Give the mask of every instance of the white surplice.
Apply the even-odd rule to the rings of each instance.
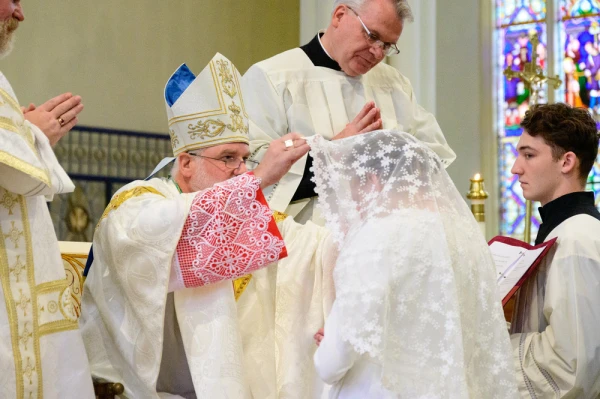
[[[156,389],[162,357],[168,356],[171,349],[163,340],[167,294],[173,288],[174,306],[189,371],[195,392],[197,398],[249,398],[250,394],[244,368],[242,345],[231,279],[246,275],[275,261],[286,251],[259,187],[259,181],[250,174],[242,174],[198,193],[180,194],[173,182],[159,179],[134,182],[122,188],[113,198],[101,220],[94,236],[94,261],[85,284],[82,307],[81,325],[94,377],[124,384],[127,398],[158,398],[160,393]],[[177,281],[172,282],[171,271]]]
[[[94,393],[88,363],[71,298],[71,294],[46,201],[56,194],[74,191],[74,186],[58,162],[47,138],[37,127],[25,120],[13,90],[4,75],[0,74],[0,296],[4,300],[0,308],[0,398],[94,398]]]
[[[558,237],[556,244],[539,267],[535,278],[530,278],[519,292],[511,328],[516,374],[521,398],[573,398],[590,399],[600,397],[600,221],[588,215],[582,214],[569,218],[550,232],[547,239]]]
[[[391,66],[381,63],[364,75],[351,77],[342,72],[315,66],[301,48],[295,48],[253,65],[243,76],[242,83],[246,109],[250,119],[250,131],[252,158],[260,161],[270,142],[290,132],[297,132],[307,137],[318,134],[329,140],[342,130],[358,113],[368,101],[373,101],[381,111],[383,128],[409,132],[437,153],[446,167],[455,159],[455,154],[448,145],[434,116],[423,109],[417,102],[410,81]],[[302,157],[279,182],[264,191],[271,209],[295,216],[306,206],[314,206],[314,201],[305,200],[288,207],[304,173],[306,157]]]
[[[303,225],[296,223],[290,216],[278,224],[288,251],[288,257],[266,268],[253,273],[252,280],[238,301],[238,313],[243,343],[245,364],[252,394],[254,399],[308,399],[321,397],[324,386],[316,374],[312,359],[316,348],[313,337],[319,328],[323,328],[325,318],[328,314],[335,295],[333,287],[332,272],[337,253],[328,230],[309,221]]]

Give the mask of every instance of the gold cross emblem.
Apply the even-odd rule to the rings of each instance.
[[[0,201],[0,205],[1,205],[9,211],[9,215],[13,214],[12,208],[18,203],[18,198],[7,191],[6,190]]]
[[[27,327],[27,325],[30,323],[26,322],[24,326],[23,331],[21,335],[19,335],[19,341],[24,345],[24,349],[27,350],[27,344],[30,338],[32,338],[33,334],[32,333]]]
[[[25,317],[26,315],[27,317],[27,309],[30,305],[31,303],[31,299],[24,294],[22,290],[23,289],[19,289],[20,295],[19,301],[16,301],[15,303],[19,309],[20,307],[23,312]]]
[[[28,356],[27,361],[27,363],[23,370],[23,374],[24,378],[28,378],[29,380],[29,385],[33,385],[33,375],[36,371],[36,367],[31,365],[31,360]]]
[[[5,234],[5,237],[12,241],[16,249],[17,247],[18,249],[18,242],[20,238],[20,237],[24,235],[23,231],[15,227],[15,222],[11,220],[11,226],[12,226],[8,233],[9,234]]]
[[[22,263],[20,259],[20,255],[17,255],[17,258],[14,266],[10,268],[10,273],[14,275],[16,279],[16,282],[20,282],[20,276],[26,269],[26,264]]]

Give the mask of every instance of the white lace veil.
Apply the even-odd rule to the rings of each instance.
[[[331,142],[317,136],[310,143],[320,208],[340,250],[334,273],[337,307],[340,312],[342,337],[360,354],[368,354],[382,365],[382,385],[403,397],[495,398],[516,396],[510,344],[500,303],[497,297],[494,265],[487,245],[473,217],[436,154],[407,133],[385,130]]]

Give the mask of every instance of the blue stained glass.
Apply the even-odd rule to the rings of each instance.
[[[596,120],[600,129],[600,22],[597,16],[565,20],[561,25],[563,29],[561,36],[563,43],[563,53],[562,61],[564,86],[562,90],[565,96],[564,101],[575,107],[586,107]]]
[[[576,17],[588,16],[600,13],[600,2],[597,0],[561,0],[561,14],[563,19],[569,18]]]
[[[510,171],[513,165],[517,155],[516,147],[519,137],[507,137],[500,139],[500,187],[501,195],[500,218],[501,221],[499,234],[517,237],[522,239],[524,230],[526,202],[523,197],[521,188],[517,175],[513,175]],[[532,237],[535,237],[541,220],[536,208],[532,222]]]
[[[537,32],[540,42],[536,50],[538,55],[537,64],[543,68],[546,67],[547,58],[545,28],[543,24],[528,24],[508,27],[499,31],[502,57],[501,62],[502,71],[508,67],[516,71],[523,71],[525,63],[531,62],[532,58],[533,47],[529,39],[531,32]],[[500,127],[500,137],[517,137],[521,135],[522,131],[519,124],[529,106],[530,91],[521,80],[517,78],[509,79],[502,75],[502,83],[501,92],[504,100],[501,104]],[[540,102],[544,102],[545,93],[543,90],[540,94]]]
[[[498,109],[498,145],[500,188],[500,234],[513,236],[522,239],[525,225],[525,203],[517,176],[512,175],[510,171],[517,155],[516,145],[522,132],[519,124],[529,106],[529,91],[520,80],[507,80],[501,72],[508,67],[514,70],[521,70],[524,63],[530,61],[533,50],[528,38],[531,31],[537,31],[540,43],[537,49],[538,63],[547,73],[546,43],[550,40],[554,43],[554,38],[546,38],[546,0],[496,0],[496,34],[499,58],[496,66]],[[557,101],[564,101],[574,106],[588,108],[597,121],[600,130],[600,0],[559,0],[561,22],[557,26],[555,31],[560,38],[560,46],[558,50],[560,61],[555,69],[563,81]],[[600,155],[589,176],[586,189],[596,193],[596,205],[600,207]],[[541,220],[537,209],[540,203],[534,203],[534,214],[532,226],[532,238],[535,238]],[[546,101],[546,93],[541,93],[540,103]]]
[[[497,0],[496,3],[497,26],[505,26],[517,24],[522,24],[526,23],[543,21],[546,17],[546,2],[543,0]]]

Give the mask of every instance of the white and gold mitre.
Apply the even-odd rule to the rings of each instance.
[[[221,144],[238,142],[249,143],[248,126],[248,117],[245,109],[239,82],[240,74],[231,61],[218,52],[200,74],[196,77],[184,63],[176,70],[168,81],[165,88],[165,97],[169,129],[174,155],[197,149]]]

